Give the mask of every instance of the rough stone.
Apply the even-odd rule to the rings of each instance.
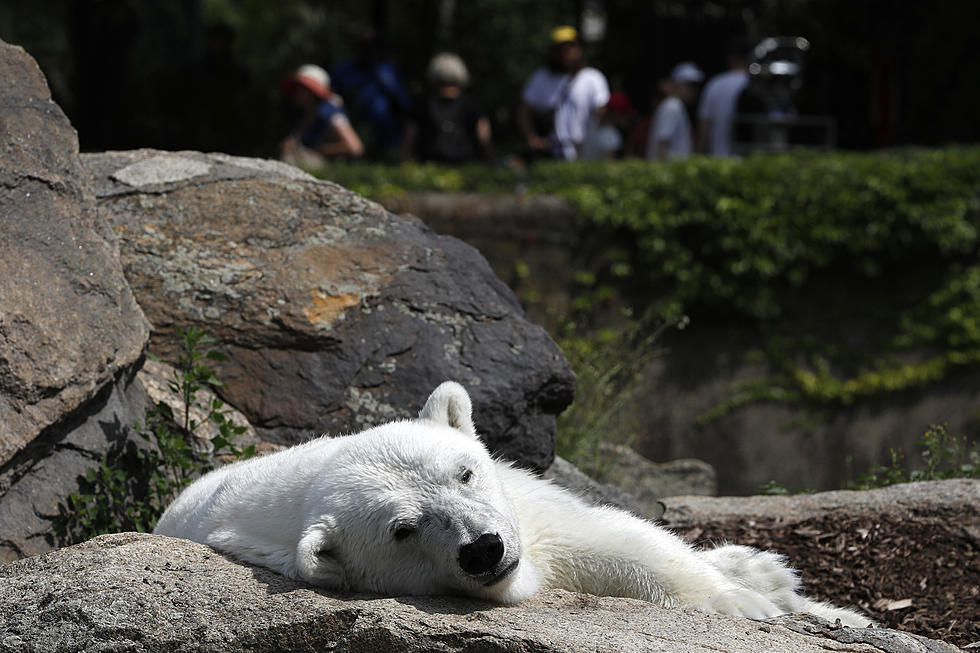
[[[716,473],[713,467],[704,461],[693,459],[682,459],[660,463],[650,461],[631,448],[623,445],[602,442],[599,447],[602,455],[603,465],[601,469],[585,469],[584,471],[598,478],[603,482],[616,487],[634,497],[643,511],[648,514],[652,511],[662,510],[661,498],[684,495],[703,495],[712,496],[717,493]]]
[[[41,432],[93,398],[107,384],[141,357],[149,328],[122,274],[116,238],[98,214],[78,158],[77,136],[60,108],[51,100],[44,78],[33,59],[21,48],[0,42],[0,74],[5,90],[0,96],[0,197],[4,217],[0,224],[0,464],[6,463]]]
[[[574,492],[591,503],[602,505],[612,505],[642,517],[657,520],[663,513],[663,505],[647,506],[641,506],[635,497],[616,486],[600,483],[591,478],[568,461],[557,456],[552,465],[542,476],[558,485]]]
[[[434,234],[416,219],[401,218],[338,186],[256,160],[189,152],[173,153],[145,150],[84,156],[101,207],[121,240],[126,277],[155,328],[151,347],[165,359],[174,352],[174,328],[195,324],[217,339],[231,358],[217,366],[222,398],[243,412],[262,438],[288,445],[317,434],[349,432],[416,412],[432,388],[447,378],[463,383],[473,396],[477,426],[491,447],[503,456],[543,470],[552,462],[555,416],[572,400],[573,374],[546,332],[528,321],[510,290],[493,273],[478,251],[453,238]],[[139,186],[121,182],[120,174],[140,166]],[[173,170],[185,170],[181,179],[174,178]]]
[[[904,633],[873,629],[841,629],[807,618],[783,617],[766,623],[708,614],[690,609],[667,610],[641,601],[550,591],[518,606],[504,607],[462,598],[442,597],[373,598],[335,595],[282,577],[264,569],[236,563],[199,544],[152,535],[120,534],[99,537],[87,543],[0,566],[0,651],[150,651],[265,652],[343,650],[351,653],[385,651],[553,652],[582,651],[728,651],[733,653],[767,651],[822,652],[954,652],[955,647]]]
[[[948,480],[899,484],[879,489],[863,491],[836,491],[789,496],[711,497],[687,496],[665,498],[666,508],[665,520],[672,526],[681,527],[732,520],[771,519],[787,524],[830,515],[844,516],[868,514],[922,520],[927,519],[942,520],[954,510],[958,518],[974,529],[980,528],[980,479],[952,479]]]
[[[44,77],[33,59],[20,48],[0,42],[0,295],[0,561],[49,549],[48,533],[59,502],[77,487],[77,477],[124,437],[123,429],[141,416],[146,397],[134,380],[150,329],[123,276],[115,235],[99,215],[78,156],[77,136],[62,111],[51,99]]]
[[[531,291],[537,300],[528,303],[527,309],[536,323],[547,324],[555,319],[555,315],[567,314],[571,309],[576,283],[575,272],[588,267],[586,262],[591,254],[604,249],[595,232],[583,237],[575,206],[571,201],[553,196],[531,195],[518,192],[511,194],[494,194],[419,192],[407,192],[383,198],[384,205],[393,212],[418,216],[437,233],[455,236],[476,247],[487,259],[497,274],[519,293]]]

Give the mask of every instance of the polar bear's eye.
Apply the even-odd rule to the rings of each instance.
[[[402,541],[414,534],[416,529],[408,525],[403,524],[397,527],[393,532],[393,536],[396,541]]]
[[[459,481],[463,484],[468,484],[472,478],[473,472],[469,469],[463,469],[458,477]]]

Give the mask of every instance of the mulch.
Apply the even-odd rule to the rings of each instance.
[[[749,545],[782,553],[799,569],[807,596],[842,606],[858,607],[883,626],[941,640],[959,646],[980,642],[980,541],[953,520],[908,521],[893,517],[841,517],[831,516],[787,524],[768,520],[704,524],[679,531],[687,540],[700,545],[712,545],[725,542]]]

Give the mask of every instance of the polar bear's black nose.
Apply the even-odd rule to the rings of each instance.
[[[471,543],[460,548],[459,563],[462,569],[469,574],[476,575],[488,572],[501,560],[504,554],[504,546],[500,537],[495,534],[485,533]]]

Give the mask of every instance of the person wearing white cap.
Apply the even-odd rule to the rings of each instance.
[[[340,99],[331,93],[329,74],[321,67],[311,63],[302,66],[292,75],[283,80],[281,87],[283,92],[290,97],[299,113],[299,117],[288,135],[280,144],[280,159],[301,167],[315,167],[322,164],[326,158],[349,157],[360,157],[364,152],[363,144],[351,125],[342,107]]]
[[[696,99],[699,83],[704,79],[704,74],[693,62],[681,62],[674,67],[668,79],[660,82],[666,95],[657,107],[650,128],[647,141],[646,156],[648,160],[666,160],[684,158],[690,156],[694,150],[692,127],[684,105]]]
[[[426,71],[427,93],[417,101],[412,102],[415,109],[414,115],[406,130],[407,151],[415,150],[420,160],[452,164],[458,164],[481,158],[490,158],[491,123],[488,117],[466,91],[469,81],[469,72],[463,60],[455,53],[441,52],[431,59]]]

